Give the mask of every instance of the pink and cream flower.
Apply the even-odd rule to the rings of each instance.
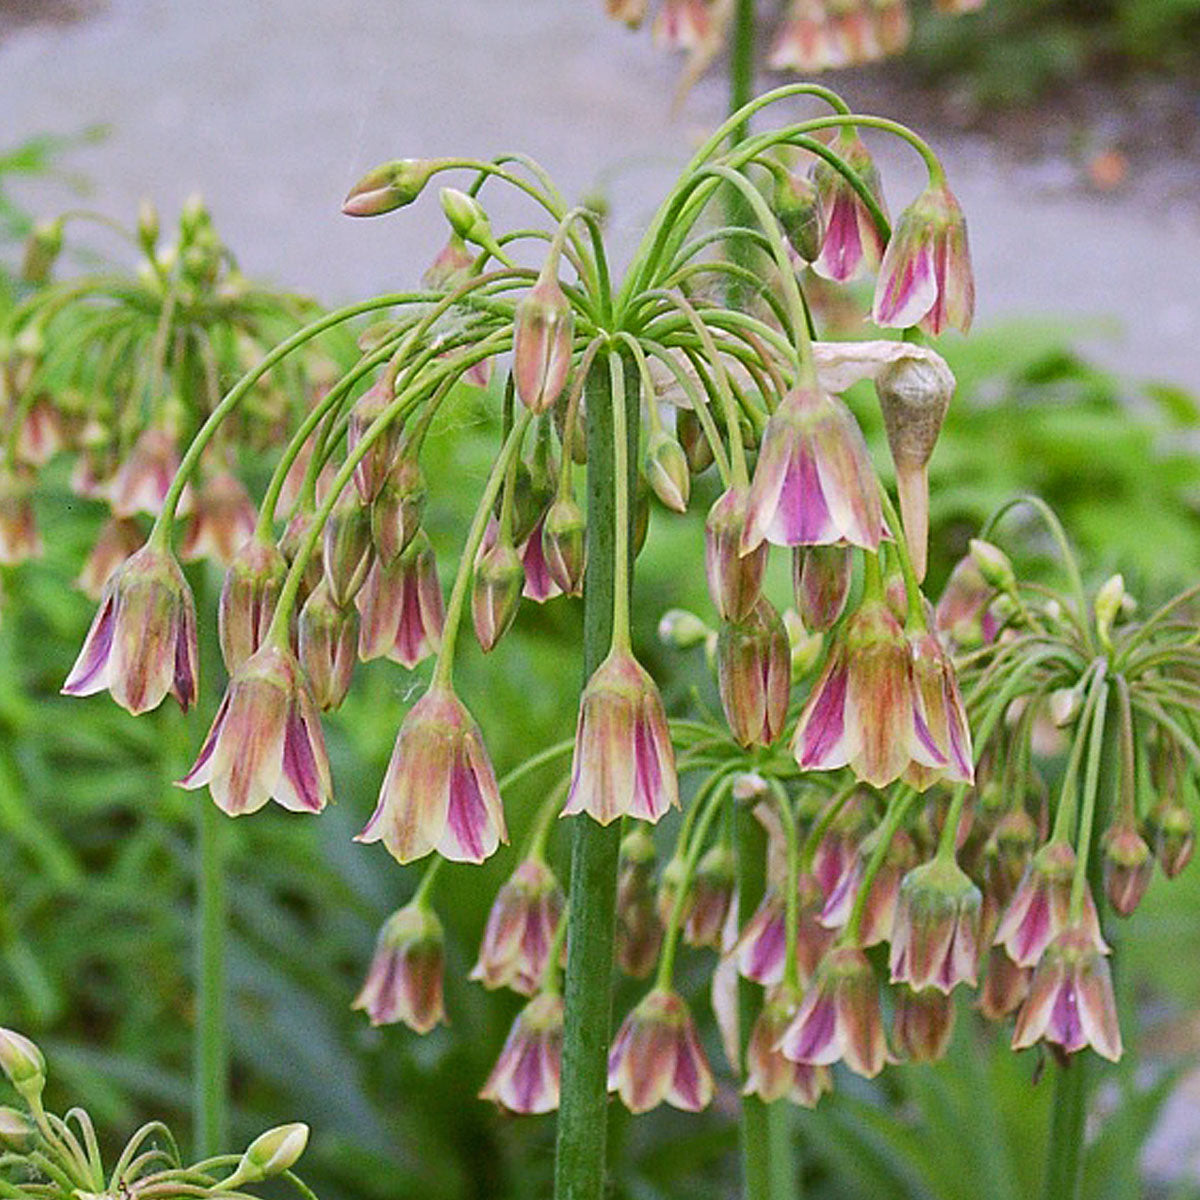
[[[936,858],[910,871],[903,880],[891,940],[889,963],[892,983],[905,982],[918,991],[933,988],[948,995],[959,982],[976,985],[980,952],[981,900],[980,891],[956,863]]]
[[[544,993],[529,1001],[515,1019],[498,1059],[479,1095],[481,1099],[490,1100],[511,1112],[529,1115],[547,1113],[557,1109],[559,1101],[562,1049],[563,1001],[559,995]]]
[[[778,1050],[779,1041],[795,1014],[798,1002],[784,988],[767,998],[752,1028],[746,1050],[746,1079],[742,1089],[744,1095],[754,1095],[767,1104],[785,1098],[806,1108],[814,1107],[822,1095],[832,1089],[831,1075],[827,1066],[793,1062]]]
[[[521,862],[497,894],[488,917],[477,962],[470,975],[470,979],[481,980],[486,988],[508,987],[521,994],[532,995],[538,990],[548,962],[556,931],[564,910],[563,892],[550,868],[540,859],[528,858]]]
[[[367,1013],[373,1026],[402,1022],[417,1033],[425,1034],[445,1018],[443,1002],[444,936],[440,921],[432,910],[420,904],[410,903],[393,914],[380,930],[374,955],[364,983],[352,1006]]]
[[[884,247],[883,237],[869,209],[843,174],[822,159],[813,167],[813,180],[821,203],[825,232],[820,255],[811,266],[817,274],[840,284],[872,271],[880,262]],[[839,134],[832,147],[864,183],[886,217],[887,211],[878,172],[866,148],[854,130],[846,127]]]

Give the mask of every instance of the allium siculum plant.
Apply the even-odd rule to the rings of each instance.
[[[312,1200],[313,1193],[292,1170],[308,1145],[309,1126],[297,1121],[260,1133],[241,1154],[218,1154],[190,1163],[183,1161],[171,1130],[160,1120],[149,1121],[131,1136],[110,1169],[106,1169],[97,1132],[87,1111],[74,1106],[64,1118],[46,1109],[43,1100],[47,1066],[42,1052],[31,1040],[14,1031],[0,1027],[0,1066],[22,1106],[0,1105],[0,1189],[11,1200],[100,1200],[104,1197],[139,1197],[181,1200],[185,1197],[220,1197],[224,1200],[250,1200],[266,1180],[284,1180],[303,1200]]]
[[[172,481],[147,544],[166,557],[182,492],[203,452],[262,379],[323,330],[373,310],[385,315],[361,335],[362,360],[304,414],[274,472],[250,556],[231,566],[220,611],[230,685],[184,786],[204,786],[230,816],[267,804],[317,813],[334,794],[317,710],[335,708],[350,686],[354,657],[434,662],[426,690],[402,720],[376,806],[357,837],[406,863],[433,856],[415,896],[385,926],[357,1005],[377,1024],[401,1021],[424,1032],[443,1019],[443,933],[432,904],[442,862],[482,862],[508,840],[504,792],[521,777],[557,772],[496,903],[471,977],[529,998],[481,1094],[516,1113],[558,1110],[560,1194],[598,1197],[602,1190],[606,1090],[640,1113],[663,1102],[690,1111],[708,1105],[718,1081],[674,972],[681,940],[716,950],[712,1000],[745,1101],[817,1103],[838,1064],[871,1078],[896,1054],[936,1058],[950,1039],[954,989],[982,985],[982,1008],[997,1019],[1018,1012],[1014,1042],[1119,1055],[1105,940],[1088,871],[1103,859],[1106,896],[1127,913],[1144,889],[1151,853],[1173,874],[1191,854],[1191,827],[1180,797],[1193,742],[1189,636],[1166,609],[1141,626],[1125,622],[1118,584],[1106,585],[1092,612],[1078,586],[1066,598],[1019,585],[1002,553],[980,541],[933,608],[921,592],[929,518],[926,470],[955,381],[921,333],[969,327],[974,300],[964,221],[933,151],[901,124],[854,113],[830,90],[799,83],[751,102],[702,146],[658,210],[619,287],[611,280],[599,219],[565,203],[540,167],[525,158],[398,160],[371,171],[348,194],[347,214],[376,217],[414,202],[436,175],[460,173],[467,187],[440,192],[451,234],[418,290],[366,300],[323,318],[275,349],[215,406]],[[522,601],[583,594],[584,678],[575,740],[543,749],[501,781],[453,674],[466,611],[486,652],[512,627]],[[687,509],[694,475],[717,477],[695,570],[704,562],[718,629],[689,614],[670,614],[663,627],[675,643],[707,645],[727,723],[668,718],[655,681],[637,660],[629,626],[633,568],[647,516],[638,475],[668,510]],[[444,601],[423,518],[422,443],[439,409],[461,384],[478,384],[495,364],[504,373],[501,438]],[[873,320],[903,340],[819,342],[801,289],[809,261],[841,283],[876,272]],[[891,229],[862,130],[902,137],[929,167],[929,183]],[[188,595],[176,585],[156,600],[175,635],[105,656],[108,689],[127,699],[115,661],[167,679],[166,662],[188,661]],[[844,391],[873,380],[896,473],[898,508],[880,480]],[[503,183],[523,193],[549,228],[495,233],[484,209],[485,188]],[[319,504],[274,515],[283,480],[300,457],[331,476]],[[1054,798],[1041,789],[1032,744],[1048,718],[1068,741],[1066,778]],[[728,144],[731,131],[753,114],[803,95],[830,111]],[[793,555],[796,609],[782,614],[762,587],[772,546]],[[609,1042],[613,959],[650,988]],[[657,888],[650,828],[688,798]],[[710,209],[730,191],[740,196],[753,226],[712,228]],[[566,896],[549,853],[561,814],[574,838]],[[761,1012],[736,1006],[738,974],[762,986]],[[104,655],[103,608],[75,674]],[[1101,796],[1104,754],[1120,765],[1121,788]],[[713,251],[732,238],[758,257],[727,262]],[[131,584],[118,576],[109,595],[118,616]],[[888,942],[886,979],[866,950]],[[809,155],[811,177],[784,164]],[[585,468],[586,511],[574,487]]]

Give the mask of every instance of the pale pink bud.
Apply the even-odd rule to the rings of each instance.
[[[965,706],[961,697],[953,664],[935,634],[921,633],[911,637],[913,685],[928,734],[945,762],[942,768],[914,766],[905,778],[920,790],[939,778],[952,782],[970,784],[974,782],[973,750]]]
[[[438,160],[401,159],[385,163],[371,170],[359,180],[349,192],[342,206],[342,212],[346,215],[360,217],[381,215],[412,203],[425,187],[429,179],[443,164]]]
[[[402,1022],[417,1033],[427,1033],[445,1018],[443,1003],[444,937],[441,923],[434,912],[423,905],[410,903],[393,914],[381,928],[366,979],[352,1007],[366,1012],[374,1026]]]
[[[479,1095],[480,1099],[490,1100],[511,1112],[531,1115],[555,1111],[559,1102],[562,1048],[563,1002],[561,996],[545,993],[532,999],[515,1019],[498,1059]]]
[[[517,394],[525,405],[535,413],[545,412],[556,401],[563,390],[570,368],[573,346],[574,313],[555,276],[547,273],[541,276],[531,291],[518,302],[514,315],[513,372]]]
[[[76,582],[76,586],[94,601],[98,601],[105,586],[117,569],[140,548],[144,540],[141,528],[134,519],[109,518],[101,529]]]
[[[154,709],[170,691],[185,711],[195,699],[198,677],[195,605],[178,564],[170,553],[148,543],[118,568],[105,587],[99,606],[77,660],[61,690],[65,695],[86,696],[108,689],[118,704],[135,714]]]
[[[420,527],[425,503],[426,487],[419,463],[414,455],[401,454],[387,474],[371,506],[370,523],[372,538],[377,555],[385,563],[392,563],[409,545]]]
[[[502,806],[493,770],[478,725],[448,686],[435,683],[407,714],[401,726],[374,813],[356,840],[367,844],[382,840],[391,855],[403,864],[435,851],[453,861],[483,862],[507,836]]]
[[[616,960],[622,971],[634,978],[644,978],[650,973],[657,959],[663,935],[663,929],[656,906],[653,884],[655,853],[654,842],[644,827],[636,825],[622,840],[620,849],[616,903]]]
[[[291,812],[321,812],[331,795],[330,773],[320,719],[296,659],[289,649],[266,643],[235,671],[196,762],[178,786],[193,790],[207,784],[215,803],[231,817],[257,811],[272,799]]]
[[[780,1052],[791,1061],[826,1067],[842,1060],[854,1072],[867,1078],[877,1076],[887,1061],[887,1049],[880,1010],[878,988],[869,962],[861,950],[851,945],[830,950],[777,1046]]]
[[[499,539],[486,549],[482,547],[476,563],[472,584],[472,616],[477,639],[485,653],[493,649],[515,620],[525,579],[522,560],[508,537]]]
[[[626,1018],[616,1036],[609,1055],[608,1090],[618,1093],[625,1106],[633,1113],[646,1112],[664,1101],[684,1111],[701,1111],[712,1100],[713,1078],[690,1013],[682,998],[668,988],[656,988],[649,993]]]
[[[652,679],[628,651],[614,649],[592,675],[581,698],[570,789],[563,816],[586,812],[604,826],[626,814],[656,823],[679,800],[674,754],[661,697]]]
[[[937,336],[948,324],[968,332],[974,313],[974,286],[965,219],[954,195],[943,182],[933,183],[902,213],[895,226],[881,264],[872,309],[872,319],[879,326],[903,328],[919,324],[926,331]]]
[[[935,624],[938,632],[950,642],[952,647],[968,649],[993,640],[996,632],[997,622],[989,613],[989,605],[995,596],[995,588],[986,580],[973,556],[968,554],[955,565],[935,610]]]
[[[821,159],[813,167],[813,181],[819,198],[824,219],[824,237],[819,255],[811,266],[817,274],[837,282],[846,282],[868,272],[878,265],[883,251],[883,238],[869,210],[853,187],[839,171]],[[860,177],[886,217],[887,212],[878,172],[865,147],[855,132],[847,127],[838,135],[833,148]]]
[[[376,560],[355,600],[361,616],[358,653],[362,662],[386,655],[410,670],[440,647],[444,616],[443,598],[433,549],[424,531],[420,531],[399,558],[389,565]]]
[[[735,740],[742,746],[769,746],[780,736],[786,719],[791,677],[790,647],[782,620],[764,596],[760,596],[756,605],[742,621],[723,623],[718,639],[717,656],[719,693],[727,721]]]
[[[458,234],[452,232],[445,246],[436,256],[422,276],[422,284],[431,290],[440,291],[449,291],[466,282],[474,265],[475,257]]]
[[[686,458],[689,469],[693,475],[700,475],[713,463],[714,457],[711,445],[696,414],[691,409],[679,408],[676,413],[675,433]]]
[[[878,486],[863,436],[852,414],[839,399],[811,388],[796,388],[787,394],[768,422],[749,494],[741,550],[753,550],[763,539],[782,546],[849,544],[876,551],[884,533]]]
[[[849,593],[852,576],[852,552],[849,546],[822,546],[796,547],[793,551],[793,576],[794,596],[798,613],[807,629],[822,632],[829,630],[842,615]]]
[[[802,74],[846,66],[844,55],[827,20],[821,0],[793,0],[769,50],[767,64],[771,70],[793,70]]]
[[[746,526],[748,492],[731,486],[715,501],[708,514],[705,527],[705,562],[709,594],[722,620],[741,620],[750,614],[759,598],[769,547],[761,542],[743,555],[742,544]]]
[[[785,1057],[778,1049],[779,1042],[795,1014],[797,1006],[796,999],[782,990],[767,999],[752,1028],[746,1050],[746,1080],[742,1090],[744,1095],[757,1095],[766,1105],[785,1098],[806,1108],[813,1108],[824,1093],[832,1090],[832,1080],[828,1067],[794,1062]]]
[[[673,511],[682,513],[686,511],[690,492],[690,473],[686,457],[678,441],[665,430],[660,430],[651,436],[647,449],[646,464],[646,476],[651,487],[660,502]]]
[[[1195,847],[1195,821],[1190,809],[1172,797],[1165,797],[1148,816],[1147,823],[1156,858],[1167,878],[1174,878],[1190,863]]]
[[[718,843],[705,852],[698,862],[692,882],[684,927],[684,939],[692,946],[708,946],[719,951],[722,947],[724,934],[731,908],[735,900],[736,858],[729,845]]]
[[[902,882],[892,935],[889,962],[892,982],[905,982],[918,992],[931,987],[948,995],[960,981],[975,986],[980,949],[981,893],[954,861],[937,858],[910,871]]]
[[[1131,824],[1122,822],[1114,825],[1105,832],[1101,841],[1104,885],[1106,895],[1114,910],[1121,916],[1130,916],[1139,905],[1152,876],[1154,860],[1150,847]]]
[[[913,1062],[932,1062],[943,1058],[948,1048],[954,1029],[956,1008],[953,1000],[947,995],[935,989],[916,991],[906,985],[896,990],[892,1029],[894,1045],[901,1056]]]
[[[208,479],[197,494],[184,536],[180,557],[186,562],[208,559],[228,568],[237,552],[253,535],[257,520],[256,510],[244,486],[231,472],[221,471]]]
[[[1098,1054],[1114,1062],[1122,1056],[1122,1045],[1109,966],[1091,931],[1081,926],[1071,926],[1063,929],[1049,945],[1036,968],[1028,995],[1017,1016],[1012,1043],[1014,1049],[1026,1048],[1041,1040],[1060,1045],[1066,1053],[1074,1053],[1089,1045]]]
[[[43,466],[68,444],[68,430],[63,417],[48,396],[38,396],[26,410],[17,435],[16,458],[21,463],[36,467]]]
[[[370,525],[370,513],[352,497],[345,494],[329,516],[323,533],[323,561],[324,577],[337,604],[344,607],[353,601],[364,582],[374,559]]]
[[[334,603],[323,581],[310,595],[303,605],[297,624],[298,657],[314,701],[320,710],[327,711],[339,707],[349,690],[354,667],[358,630],[357,614],[352,607],[340,608]]]
[[[395,462],[401,435],[401,426],[397,418],[371,444],[355,467],[354,478],[358,494],[364,504],[370,504],[377,497]],[[358,398],[350,412],[346,429],[347,453],[352,453],[375,420],[381,416],[394,400],[393,382],[390,374],[386,373],[376,383]]]
[[[489,989],[505,987],[524,995],[533,995],[539,988],[546,968],[557,928],[565,907],[563,892],[550,868],[538,859],[526,858],[498,892],[489,914],[477,962],[469,977],[480,981]]]
[[[287,573],[287,564],[280,549],[270,541],[253,537],[238,550],[226,573],[218,607],[219,640],[226,669],[231,675],[262,645]]]
[[[566,496],[556,500],[547,511],[541,530],[542,551],[547,570],[557,587],[569,595],[579,595],[582,591],[585,561],[584,516],[574,497]]]

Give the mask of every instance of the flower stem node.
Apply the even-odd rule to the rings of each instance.
[[[563,816],[586,812],[604,826],[625,814],[655,823],[679,802],[674,754],[662,700],[653,680],[628,651],[614,648],[590,678],[581,699],[570,788]]]
[[[444,934],[440,920],[426,904],[414,901],[392,914],[381,929],[366,979],[352,1007],[367,1013],[373,1026],[402,1022],[419,1034],[427,1033],[445,1019],[443,1000]]]

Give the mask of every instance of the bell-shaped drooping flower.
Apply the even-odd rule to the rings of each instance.
[[[319,715],[298,662],[290,650],[269,640],[235,671],[196,762],[178,785],[191,790],[207,784],[215,803],[231,817],[255,812],[272,799],[291,812],[321,812],[331,795],[330,771]]]
[[[1074,1053],[1090,1045],[1096,1053],[1114,1062],[1119,1060],[1123,1050],[1108,962],[1090,930],[1077,924],[1062,930],[1047,948],[1034,973],[1029,992],[1017,1016],[1012,1043],[1014,1049],[1026,1048],[1042,1040],[1060,1045],[1066,1053]]]
[[[358,628],[357,615],[353,607],[340,608],[334,603],[323,580],[304,603],[297,624],[298,657],[314,701],[323,712],[339,707],[349,690],[355,663]]]
[[[978,1008],[982,1015],[993,1022],[1003,1020],[1018,1008],[1028,993],[1032,969],[1021,967],[1014,963],[1004,948],[994,944],[989,950],[984,983],[979,993]]]
[[[516,305],[513,320],[513,372],[516,391],[522,402],[534,413],[542,413],[552,406],[562,392],[569,373],[573,348],[574,315],[573,310],[556,277],[557,255],[552,255],[547,261],[534,287]]]
[[[791,677],[791,656],[786,630],[779,615],[766,598],[761,596],[751,612],[739,621],[723,623],[718,639],[717,658],[719,693],[727,721],[735,740],[743,747],[771,745],[781,735],[786,718]]]
[[[17,433],[16,456],[17,461],[35,467],[44,466],[61,450],[68,445],[70,438],[65,420],[48,395],[41,395],[28,406]]]
[[[492,765],[476,722],[448,685],[435,682],[405,717],[400,728],[375,811],[356,840],[367,844],[382,840],[390,853],[403,865],[434,851],[453,861],[483,862],[507,836],[501,801]]]
[[[524,860],[499,890],[488,917],[477,962],[470,975],[490,989],[505,987],[524,995],[533,995],[540,986],[564,907],[563,892],[550,868],[540,859],[531,857]]]
[[[769,547],[761,539],[755,547],[743,554],[742,547],[746,527],[748,491],[735,485],[726,490],[713,504],[707,516],[705,530],[705,562],[709,594],[722,620],[740,620],[748,616],[759,598]]]
[[[797,1001],[784,988],[767,998],[752,1028],[746,1050],[746,1078],[742,1090],[744,1095],[754,1095],[767,1104],[785,1098],[806,1108],[813,1108],[823,1094],[832,1090],[832,1080],[828,1067],[794,1062],[784,1056],[778,1049],[779,1042],[796,1011]]]
[[[582,593],[585,562],[585,519],[582,511],[573,497],[568,495],[557,498],[547,511],[541,527],[542,554],[547,571],[559,589],[567,595],[578,595]]]
[[[883,601],[866,600],[846,624],[800,716],[791,747],[802,770],[830,770],[849,765],[858,778],[877,787],[887,786],[916,766],[943,769],[947,763],[926,725],[919,693],[914,684],[909,644],[898,622]]]
[[[998,925],[994,941],[1005,948],[1010,958],[1020,967],[1033,967],[1040,960],[1047,946],[1067,927],[1073,878],[1076,866],[1076,852],[1065,842],[1053,840],[1039,850]],[[1097,949],[1105,949],[1090,889],[1085,887],[1080,927],[1089,932]]]
[[[876,551],[884,532],[878,486],[863,436],[853,416],[840,399],[813,388],[797,387],[786,395],[768,422],[749,492],[741,550],[750,552],[764,540],[783,546],[849,544]]]
[[[616,960],[622,971],[634,978],[644,978],[649,975],[658,957],[663,937],[663,929],[655,901],[654,882],[655,848],[653,840],[644,826],[636,825],[623,837],[620,848],[616,900]]]
[[[884,247],[883,238],[870,211],[854,188],[840,171],[821,159],[813,167],[813,181],[819,198],[824,219],[824,235],[820,253],[811,266],[817,274],[840,283],[854,279],[874,269],[879,263]],[[866,186],[886,217],[886,208],[878,172],[865,147],[852,128],[844,128],[832,146]]]
[[[562,594],[562,589],[551,570],[546,555],[546,540],[544,534],[545,515],[539,519],[519,550],[524,581],[521,592],[522,597],[539,604]]]
[[[1148,816],[1147,825],[1156,858],[1167,878],[1174,879],[1187,865],[1193,856],[1195,845],[1195,821],[1190,809],[1173,796],[1169,795],[1164,797]]]
[[[822,963],[813,983],[802,999],[793,1018],[780,1039],[778,1049],[790,1060],[817,1066],[828,1066],[842,1060],[856,1074],[872,1079],[882,1070],[887,1056],[877,985],[869,961],[859,948],[847,945],[832,949]]]
[[[399,558],[389,565],[376,560],[355,600],[361,616],[358,651],[361,660],[366,661],[386,655],[410,670],[440,647],[444,616],[444,606],[434,552],[426,534],[420,530]]]
[[[475,256],[458,233],[452,230],[446,243],[434,258],[421,277],[422,285],[430,290],[441,291],[450,291],[468,280],[475,262]]]
[[[892,935],[889,962],[892,982],[905,982],[918,992],[933,988],[947,994],[960,982],[976,985],[980,951],[981,895],[977,887],[952,859],[936,858],[910,871],[902,883]]]
[[[798,547],[793,550],[793,583],[796,608],[806,629],[820,633],[829,630],[842,615],[849,593],[852,576],[852,550],[847,546],[825,545],[821,546]]]
[[[920,355],[915,349],[913,356],[890,363],[876,376],[875,385],[890,451],[895,467],[901,517],[915,573],[921,581],[926,572],[929,510],[928,464],[936,444],[955,386],[955,379],[943,359],[931,354]]]
[[[722,947],[724,932],[732,906],[736,899],[736,858],[731,847],[720,842],[705,852],[698,862],[692,881],[684,926],[684,940],[692,946],[707,946],[719,951]]]
[[[523,563],[509,536],[498,536],[490,546],[483,546],[476,561],[472,584],[471,604],[474,627],[479,644],[485,653],[491,651],[514,622],[519,606],[525,578]]]
[[[875,875],[864,903],[858,932],[857,945],[868,948],[888,939],[892,934],[901,882],[916,858],[911,836],[900,830],[891,837],[881,864]],[[826,898],[819,919],[821,925],[830,930],[843,929],[849,921],[865,878],[866,865],[873,853],[879,836],[873,832],[865,838]]]
[[[901,986],[895,992],[892,1030],[893,1042],[899,1055],[912,1062],[932,1062],[943,1058],[948,1048],[954,1029],[956,1008],[953,999],[947,994],[933,988],[919,992],[908,986]]]
[[[784,897],[778,888],[770,887],[738,938],[732,953],[742,977],[768,987],[776,986],[784,979],[786,960],[786,918]],[[819,924],[823,894],[812,875],[802,874],[798,882],[797,966],[800,982],[807,985],[834,939],[834,932]]]
[[[382,434],[376,437],[355,466],[354,479],[358,495],[364,504],[371,504],[380,493],[396,459],[402,432],[398,418],[387,426]],[[347,453],[353,453],[366,432],[394,401],[394,373],[386,370],[378,381],[359,397],[350,412],[346,429]]]
[[[364,583],[375,558],[370,525],[370,511],[358,502],[353,493],[347,492],[341,498],[330,514],[323,531],[323,572],[334,600],[341,608],[351,603]]]
[[[646,477],[654,493],[665,506],[673,511],[681,513],[686,511],[690,492],[690,472],[687,459],[679,442],[663,428],[651,435],[647,448],[646,459]]]
[[[999,628],[999,622],[989,607],[996,593],[994,588],[986,581],[973,557],[967,554],[955,565],[935,610],[935,625],[940,635],[948,640],[952,648],[969,649],[994,640]]]
[[[793,250],[805,262],[810,263],[818,257],[823,239],[823,222],[821,208],[815,185],[809,177],[784,171],[776,174],[771,206]]]
[[[926,730],[946,763],[941,769],[915,765],[906,778],[921,790],[938,778],[957,783],[970,784],[974,782],[973,752],[970,731],[953,664],[935,635],[925,632],[911,636],[913,680]]]
[[[38,533],[32,499],[32,476],[23,470],[0,468],[0,566],[16,566],[30,558],[39,556],[42,551],[42,542]]]
[[[181,558],[186,562],[208,559],[226,567],[232,563],[238,551],[254,533],[257,516],[253,503],[243,484],[230,471],[224,470],[211,476],[197,493],[181,547]]]
[[[975,295],[965,219],[954,195],[943,181],[931,182],[922,194],[903,212],[896,223],[881,264],[872,309],[872,319],[878,326],[904,328],[919,324],[927,333],[938,335],[950,324],[965,332],[969,330],[974,313]]]
[[[402,159],[384,163],[365,174],[352,188],[343,203],[342,212],[346,215],[360,217],[381,215],[412,203],[420,194],[433,174],[444,165],[444,161],[435,159]]]
[[[444,937],[441,923],[433,911],[421,903],[410,903],[393,914],[381,928],[372,960],[363,986],[353,1003],[353,1008],[366,1011],[373,1026],[402,1022],[417,1033],[425,1034],[445,1018],[443,1003]]]
[[[716,6],[706,0],[665,0],[653,22],[652,35],[655,46],[706,55],[714,41],[719,47],[723,25]]]
[[[672,744],[660,694],[652,679],[627,650],[614,648],[593,674],[581,697],[570,788],[563,816],[586,812],[604,826],[625,814],[655,823],[672,807],[679,807],[678,785]]]
[[[149,542],[130,558],[110,578],[79,655],[61,690],[65,695],[86,696],[107,689],[117,703],[136,715],[156,708],[170,691],[185,712],[195,699],[198,679],[195,603],[178,564],[169,551]]]
[[[140,512],[157,517],[179,465],[179,458],[174,435],[162,425],[148,427],[140,436],[114,476],[108,491],[111,508],[116,517],[130,517]]]
[[[827,20],[823,3],[819,0],[791,0],[783,20],[777,31],[768,54],[767,65],[771,70],[792,70],[803,74],[846,66],[845,55],[831,25]]]
[[[270,540],[254,536],[242,545],[227,569],[218,606],[218,633],[224,663],[230,676],[262,645],[287,573],[287,563],[280,549]]]
[[[713,1094],[713,1078],[689,1010],[680,996],[668,988],[658,986],[648,994],[625,1019],[613,1042],[608,1062],[608,1090],[616,1093],[632,1113],[645,1112],[664,1102],[682,1110],[696,1112],[708,1106]]]
[[[106,584],[118,568],[142,546],[144,537],[137,521],[132,519],[113,518],[109,519],[101,529],[76,582],[76,586],[93,601],[98,601]]]
[[[1149,846],[1131,822],[1127,820],[1116,823],[1107,830],[1101,839],[1103,876],[1105,894],[1114,910],[1121,916],[1130,916],[1139,905],[1153,873],[1154,859]]]
[[[377,556],[386,563],[391,563],[407,548],[419,530],[424,509],[426,490],[418,459],[412,454],[401,453],[385,477],[379,491],[371,505],[370,518],[371,536]]]
[[[563,1022],[563,1000],[557,994],[543,993],[530,1001],[516,1017],[498,1059],[479,1094],[480,1099],[492,1101],[510,1112],[528,1115],[547,1113],[556,1110],[559,1104]]]

